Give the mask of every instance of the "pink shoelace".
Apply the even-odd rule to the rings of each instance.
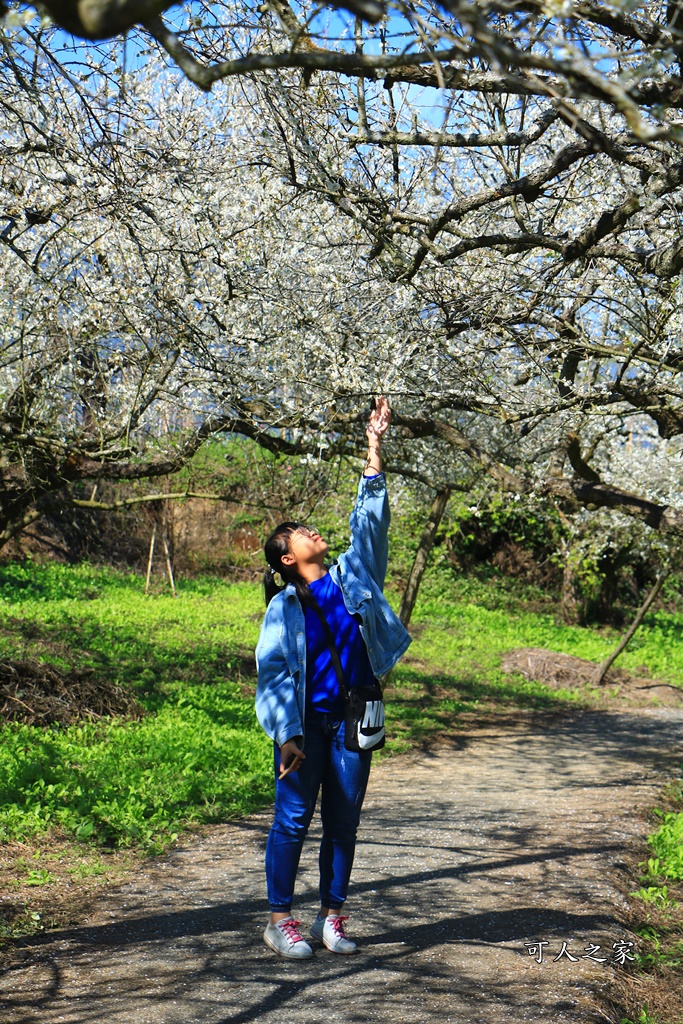
[[[346,939],[346,937],[344,922],[348,920],[348,916],[335,916],[331,918],[332,927],[336,935]]]
[[[288,918],[277,923],[277,927],[284,933],[289,942],[293,944],[300,941],[305,941],[299,930],[301,922],[292,918]]]

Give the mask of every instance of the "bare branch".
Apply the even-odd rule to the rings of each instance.
[[[556,110],[551,109],[540,115],[534,128],[524,132],[513,132],[503,131],[487,134],[436,133],[389,131],[380,132],[374,131],[359,131],[355,133],[344,133],[349,140],[358,145],[392,146],[396,145],[469,148],[484,148],[528,145],[538,140],[557,119],[559,115]]]
[[[241,500],[233,495],[199,492],[188,490],[176,492],[162,492],[142,496],[138,496],[106,502],[69,497],[70,504],[78,508],[89,509],[101,511],[113,511],[131,507],[141,504],[159,502],[170,500],[200,499],[228,503],[236,503]]]

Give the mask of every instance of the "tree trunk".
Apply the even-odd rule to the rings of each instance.
[[[155,521],[153,528],[150,544],[148,559],[146,578],[145,593],[147,595],[149,591],[153,561],[156,536],[156,523]]]
[[[399,612],[399,616],[404,626],[408,625],[413,611],[422,577],[428,561],[429,555],[433,546],[436,533],[441,521],[451,494],[449,489],[438,491],[430,509],[429,515],[419,543],[409,578],[403,595]]]
[[[163,537],[163,543],[166,563],[166,567],[169,581],[174,598],[177,597],[172,567],[170,552],[166,533],[164,530]]]
[[[644,602],[626,633],[615,649],[601,664],[596,675],[596,684],[601,685],[604,681],[606,675],[614,662],[625,649],[643,620],[646,614],[656,599],[668,574],[666,573],[657,579],[656,583]]]
[[[563,569],[561,603],[561,612],[564,622],[571,625],[576,625],[580,623],[582,616],[582,604],[579,585],[574,565],[571,560],[571,556],[568,556]]]

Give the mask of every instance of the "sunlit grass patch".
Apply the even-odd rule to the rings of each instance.
[[[556,606],[547,597],[542,601],[539,594],[533,602],[522,600],[509,581],[487,582],[455,579],[446,593],[435,593],[431,586],[417,604],[413,621],[421,628],[419,638],[409,651],[413,656],[417,650],[435,667],[447,667],[448,671],[473,661],[492,674],[499,668],[502,654],[515,648],[538,647],[600,663],[616,646],[622,635],[620,631],[605,627],[593,628],[567,625],[558,619]],[[637,675],[644,666],[651,676],[683,687],[683,615],[662,610],[648,615],[616,665]]]
[[[0,837],[35,841],[45,830],[56,829],[80,841],[112,847],[159,851],[188,825],[228,819],[265,805],[273,798],[272,746],[258,726],[252,705],[255,680],[254,649],[264,608],[260,585],[213,578],[181,580],[177,599],[168,592],[145,597],[142,577],[89,566],[29,565],[0,566],[0,657],[32,658],[69,667],[89,667],[102,678],[129,688],[149,712],[138,722],[106,720],[59,728],[4,725],[0,759]],[[387,685],[389,754],[460,733],[463,724],[481,716],[550,711],[574,706],[584,698],[501,670],[501,655],[512,647],[534,645],[600,659],[614,640],[597,631],[559,625],[534,593],[535,611],[508,587],[454,580],[450,591],[428,584],[414,614],[415,641]]]

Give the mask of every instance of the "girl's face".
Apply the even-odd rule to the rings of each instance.
[[[304,564],[316,563],[321,564],[328,550],[328,544],[322,538],[319,532],[313,528],[301,526],[292,533],[289,538],[289,553],[282,556],[282,561],[285,565],[298,566]]]

